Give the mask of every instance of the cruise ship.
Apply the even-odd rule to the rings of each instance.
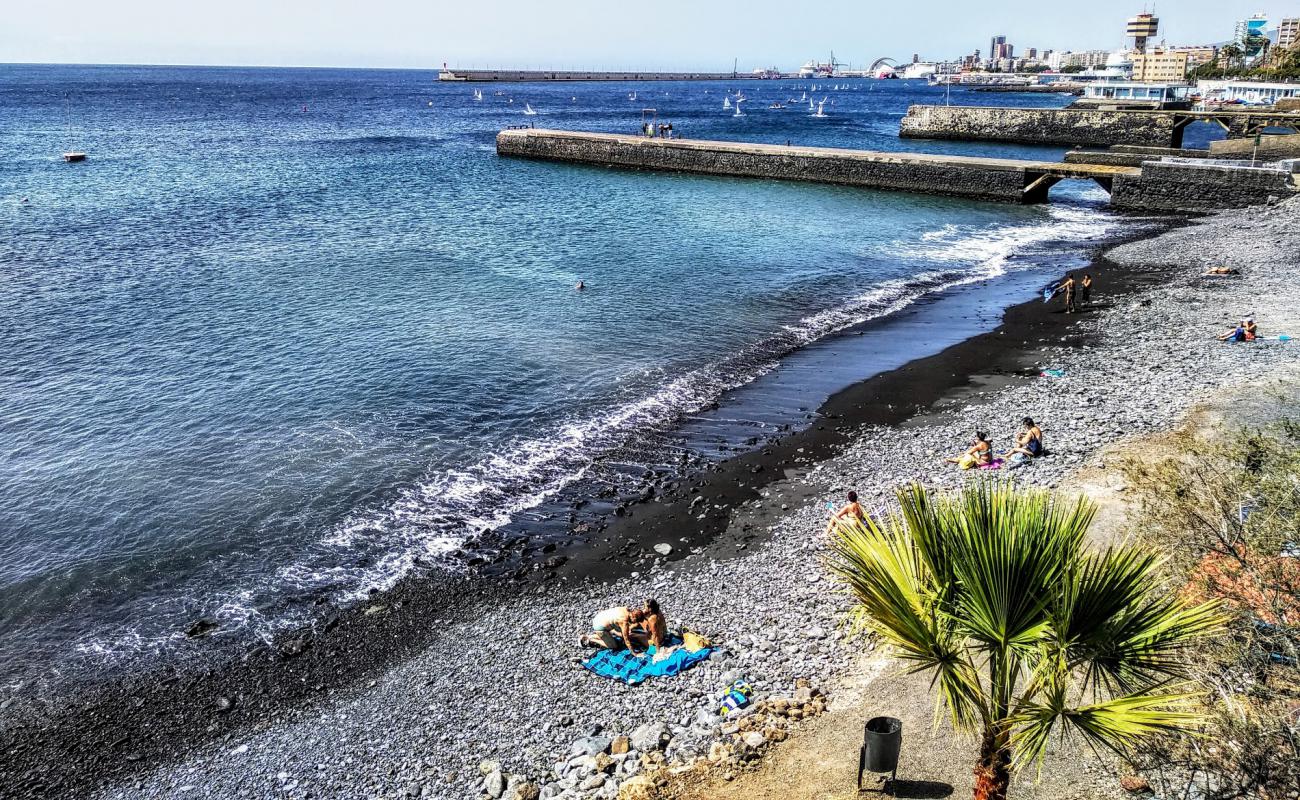
[[[810,79],[820,79],[829,78],[834,76],[839,65],[835,60],[834,55],[832,51],[829,63],[820,63],[814,60],[811,60],[803,65],[798,72],[799,78]]]

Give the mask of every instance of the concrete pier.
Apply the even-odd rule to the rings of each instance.
[[[900,137],[981,141],[1000,141],[1029,144],[1077,146],[1105,146],[1121,144],[1171,148],[1180,148],[1185,127],[1200,120],[1218,124],[1230,138],[1249,136],[1264,128],[1277,127],[1300,130],[1300,113],[1251,110],[1181,111],[1165,110],[1109,110],[1085,108],[1040,109],[996,107],[913,105],[900,123]]]
[[[497,134],[497,150],[500,155],[611,167],[744,177],[811,181],[878,189],[1021,203],[1046,202],[1050,188],[1062,179],[1092,179],[1111,193],[1112,206],[1142,211],[1197,211],[1250,205],[1297,195],[1296,177],[1287,165],[1261,168],[1226,162],[1148,160],[1139,166],[1053,162],[910,153],[897,153],[715,141],[669,140],[641,136],[534,129],[508,129]]]
[[[812,181],[881,189],[1021,203],[1044,202],[1051,186],[1063,178],[1093,179],[1108,189],[1116,176],[1139,174],[1138,169],[1105,165],[1059,163],[912,153],[889,153],[842,149],[693,140],[670,140],[630,135],[586,133],[536,129],[511,129],[498,133],[496,150],[502,155],[628,168],[762,178]]]

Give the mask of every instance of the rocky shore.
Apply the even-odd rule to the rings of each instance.
[[[844,626],[849,600],[827,579],[823,564],[826,507],[853,487],[871,508],[886,504],[894,487],[911,479],[950,488],[971,477],[940,461],[964,447],[975,428],[992,432],[999,447],[1006,443],[1023,415],[1033,416],[1044,427],[1049,457],[1001,474],[1031,484],[1055,486],[1105,445],[1173,425],[1184,410],[1222,388],[1266,378],[1281,365],[1300,361],[1300,344],[1271,341],[1229,346],[1213,338],[1238,318],[1253,312],[1264,334],[1300,333],[1295,272],[1300,260],[1300,203],[1219,214],[1112,250],[1096,264],[1094,307],[1071,317],[1039,304],[1011,311],[1002,329],[831,399],[821,411],[848,443],[831,458],[816,460],[791,436],[791,457],[778,479],[740,497],[715,476],[684,507],[697,519],[717,520],[720,536],[684,542],[659,524],[658,558],[608,583],[542,582],[465,616],[423,619],[428,644],[367,680],[314,702],[281,708],[231,731],[217,731],[219,709],[212,709],[211,740],[183,757],[97,791],[98,798],[269,797],[602,798],[652,796],[653,786],[674,770],[699,762],[721,774],[742,769],[820,710],[873,645]],[[710,660],[678,676],[628,688],[581,670],[576,643],[594,609],[657,596],[672,620],[715,637],[721,648]],[[758,692],[752,709],[723,718],[714,713],[724,687],[742,677]],[[942,383],[942,399],[913,414],[909,377]],[[887,420],[851,412],[884,400],[907,411]],[[1203,278],[1205,266],[1239,267],[1241,277]],[[383,597],[358,613],[398,614]],[[1042,369],[1061,370],[1061,377],[1038,377]]]

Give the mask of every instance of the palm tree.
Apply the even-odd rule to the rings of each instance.
[[[912,673],[928,673],[939,690],[939,702],[957,729],[981,734],[974,793],[975,800],[1002,800],[1007,794],[1012,767],[1041,757],[1054,726],[1121,753],[1145,735],[1186,729],[1199,719],[1184,709],[1191,696],[1181,689],[1183,652],[1222,623],[1219,612],[1209,604],[1193,607],[1160,589],[1157,557],[1127,545],[1089,553],[1083,543],[1096,508],[1082,498],[1069,502],[1042,491],[1015,489],[1008,483],[975,482],[955,497],[932,496],[918,484],[897,492],[902,511],[883,519],[840,523],[832,540],[831,568],[855,596],[860,622],[891,644]]]

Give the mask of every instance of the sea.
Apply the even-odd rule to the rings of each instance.
[[[805,424],[832,392],[997,325],[1002,308],[1031,297],[1062,272],[1083,266],[1098,243],[1144,223],[1109,211],[1099,187],[1064,181],[1049,204],[1026,207],[810,184],[618,171],[497,157],[493,137],[509,125],[631,133],[653,119],[690,138],[1057,159],[1065,149],[898,139],[898,122],[910,103],[1065,106],[1067,96],[952,92],[917,81],[866,80],[539,84],[439,84],[435,71],[0,65],[0,692],[55,676],[94,673],[175,657],[193,620],[215,621],[213,636],[253,643],[306,620],[318,598],[344,606],[418,571],[464,571],[472,536],[485,530],[566,536],[559,500],[652,469],[722,459]],[[64,163],[66,150],[86,151],[85,163]]]

